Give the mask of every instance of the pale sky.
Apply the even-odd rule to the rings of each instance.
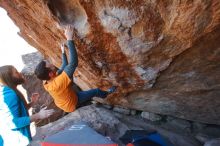
[[[0,66],[5,65],[13,65],[18,69],[16,70],[21,71],[24,66],[23,61],[22,63],[21,55],[33,52],[36,52],[37,50],[31,46],[22,38],[16,33],[19,32],[19,29],[8,16],[6,11],[4,9],[0,8],[0,51]]]

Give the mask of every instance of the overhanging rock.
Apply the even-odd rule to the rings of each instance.
[[[20,29],[19,34],[30,44],[36,48],[56,65],[59,66],[61,62],[61,53],[58,45],[65,40],[62,27],[68,24],[72,25],[75,29],[75,40],[79,56],[79,66],[75,74],[76,82],[82,89],[97,87],[107,88],[113,84],[119,86],[118,93],[108,99],[110,103],[141,110],[162,114],[171,115],[182,118],[212,124],[220,124],[220,99],[219,101],[220,90],[220,0],[209,0],[205,1],[199,0],[190,1],[186,0],[165,1],[161,0],[148,1],[142,0],[71,0],[67,1],[57,0],[9,0],[0,2],[1,7],[7,10],[8,14],[15,23]]]

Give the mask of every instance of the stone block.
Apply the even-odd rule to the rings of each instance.
[[[123,114],[128,115],[130,114],[130,110],[128,109],[123,108],[119,107],[115,107],[114,106],[113,111]]]
[[[162,118],[160,115],[148,112],[142,112],[141,115],[142,118],[147,119],[154,122],[156,121],[160,121]]]

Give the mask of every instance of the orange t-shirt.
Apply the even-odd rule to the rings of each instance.
[[[76,107],[78,100],[77,96],[75,92],[72,88],[72,82],[71,80],[65,72],[63,70],[63,72],[52,80],[52,81],[44,83],[44,87],[49,93],[53,98],[56,105],[57,106],[66,112],[73,112],[76,108]]]

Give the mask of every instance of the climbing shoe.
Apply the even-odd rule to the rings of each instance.
[[[115,86],[113,86],[107,90],[108,94],[110,94],[116,91],[117,87]]]

